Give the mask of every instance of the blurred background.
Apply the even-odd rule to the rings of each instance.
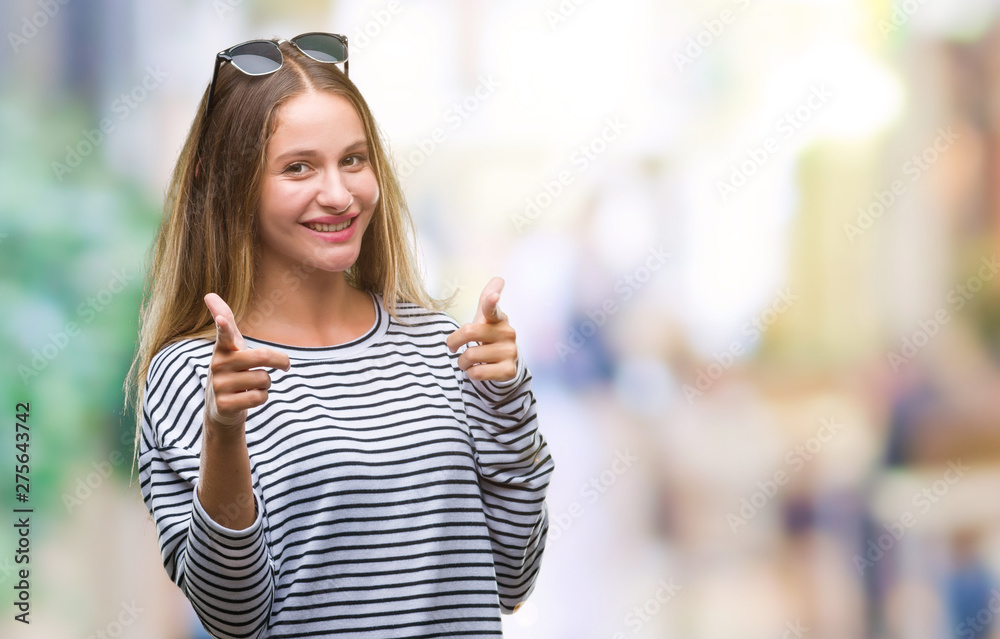
[[[15,0],[0,6],[0,226],[3,452],[0,534],[0,636],[54,639],[97,636],[184,639],[206,637],[183,596],[162,571],[152,522],[130,477],[134,416],[123,411],[122,383],[134,352],[146,255],[159,223],[166,183],[219,50],[248,39],[330,30],[350,36],[352,77],[369,102],[396,163],[416,225],[427,288],[438,296],[460,291],[451,315],[467,323],[490,276],[505,277],[503,302],[535,380],[540,427],[558,464],[549,491],[550,536],[536,590],[504,626],[507,638],[983,638],[1000,636],[1000,230],[1000,3],[996,0],[542,0],[207,1]],[[17,532],[13,508],[31,506],[31,626],[15,622]],[[30,404],[30,501],[14,501],[17,403]]]

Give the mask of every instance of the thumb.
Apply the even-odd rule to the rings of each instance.
[[[481,294],[474,323],[497,323],[507,318],[499,308],[499,301],[505,282],[501,277],[494,277],[489,281]]]
[[[218,295],[214,293],[209,293],[203,299],[211,312],[217,328],[216,349],[224,349],[232,351],[243,350],[247,348],[242,336],[236,324],[233,313],[227,303]]]

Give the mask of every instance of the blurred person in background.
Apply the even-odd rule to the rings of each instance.
[[[960,639],[985,639],[991,636],[995,615],[1000,612],[1000,595],[996,588],[996,581],[979,548],[979,533],[973,529],[959,530],[952,538],[953,560],[946,578],[947,597],[946,602],[949,614],[949,626],[954,629],[954,636]]]

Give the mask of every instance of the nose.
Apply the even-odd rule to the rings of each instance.
[[[340,176],[338,172],[329,172],[321,187],[316,199],[318,204],[333,211],[338,213],[346,211],[353,201],[353,196]]]

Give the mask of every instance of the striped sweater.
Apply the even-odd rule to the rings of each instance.
[[[244,336],[248,348],[269,347],[290,355],[290,371],[269,369],[272,380],[267,403],[249,411],[246,428],[257,519],[246,530],[231,530],[209,518],[196,496],[206,381],[214,344],[210,339],[184,339],[162,348],[151,361],[143,400],[139,466],[142,497],[155,523],[164,567],[213,637],[347,637],[364,639],[502,636],[500,613],[509,613],[534,590],[548,530],[548,514],[544,500],[554,464],[538,426],[530,373],[519,355],[516,378],[504,383],[472,380],[457,365],[458,352],[450,353],[444,340],[460,326],[450,315],[403,302],[399,307],[400,324],[386,312],[381,295],[372,293],[377,321],[363,336],[342,345],[313,348],[280,345]]]

